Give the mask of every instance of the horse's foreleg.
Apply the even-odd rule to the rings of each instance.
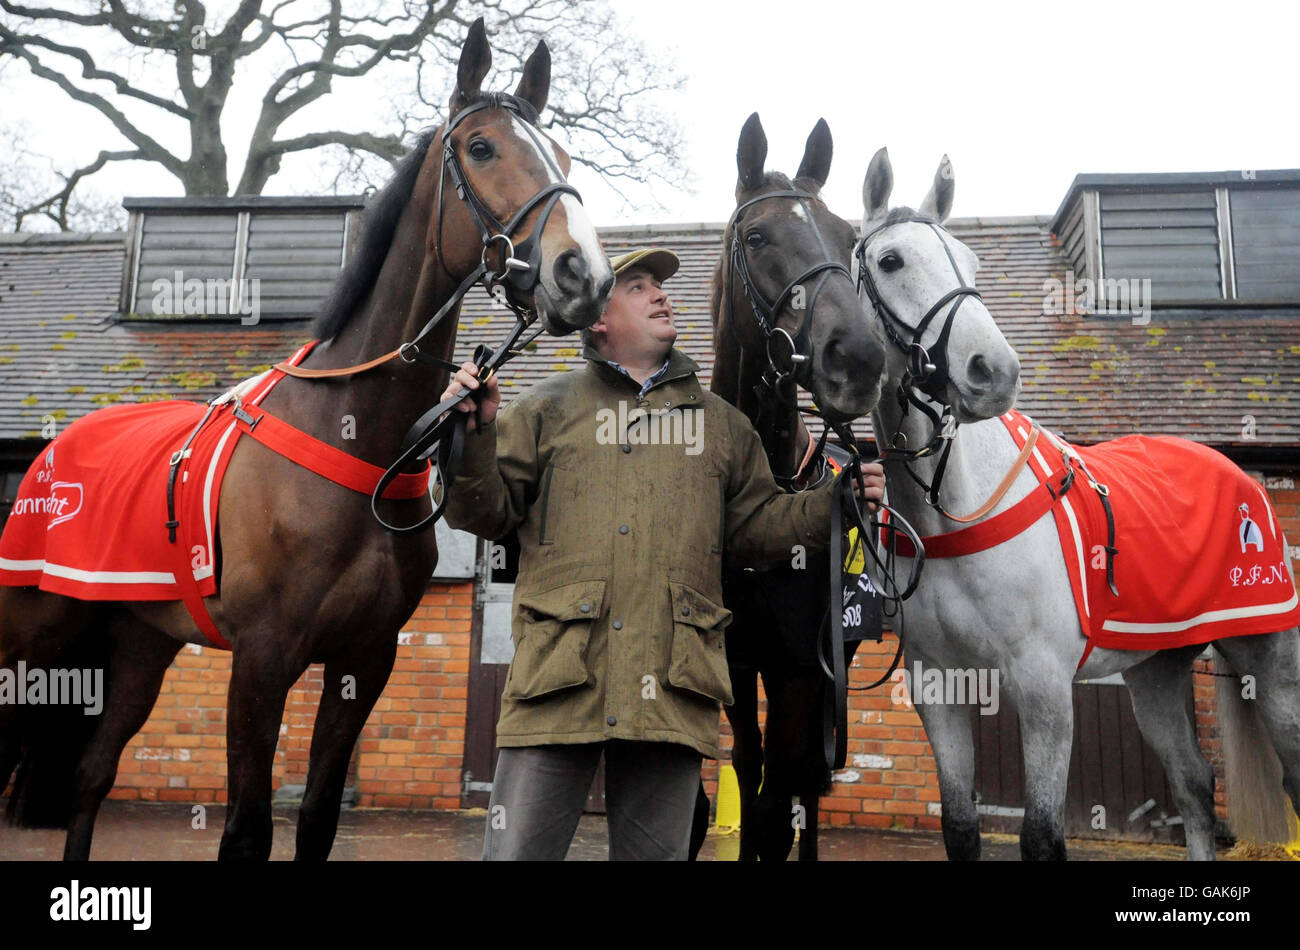
[[[1025,811],[1020,838],[1022,860],[1065,860],[1064,807],[1073,734],[1073,711],[1072,690],[1070,678],[1036,670],[1021,671],[1015,680],[1022,684],[1014,697],[1020,720],[1025,778]]]
[[[273,636],[271,630],[255,629],[240,637],[233,656],[227,712],[228,808],[219,854],[219,860],[267,860],[272,844],[272,767],[287,694],[305,666],[291,665],[276,650],[283,647],[283,640]]]
[[[1214,778],[1212,769],[1198,746],[1195,724],[1189,709],[1193,662],[1204,647],[1197,645],[1177,650],[1161,651],[1124,672],[1123,676],[1131,697],[1134,713],[1143,736],[1157,754],[1167,775],[1184,827],[1189,860],[1214,860]]]
[[[299,813],[295,861],[325,861],[334,841],[348,768],[356,740],[389,678],[395,660],[397,637],[393,634],[382,638],[368,651],[346,659],[332,660],[325,665],[323,690],[314,728],[306,789]]]
[[[819,861],[818,840],[818,815],[820,795],[809,792],[800,796],[800,805],[803,812],[803,824],[799,831],[798,854],[798,861]]]
[[[124,747],[146,722],[155,704],[166,673],[182,644],[142,623],[121,616],[112,626],[113,646],[107,673],[106,694],[98,725],[77,767],[72,802],[72,812],[65,843],[64,860],[88,860],[98,810],[115,782],[119,761]]]
[[[732,763],[736,773],[740,805],[740,846],[739,861],[757,860],[757,837],[753,824],[752,807],[762,780],[763,766],[763,737],[758,725],[757,710],[757,675],[756,671],[733,668],[731,672],[734,704],[723,708],[733,733]]]
[[[978,813],[974,801],[974,750],[968,706],[933,704],[918,704],[916,708],[935,756],[941,797],[941,823],[947,858],[953,861],[974,861],[980,858],[981,845]]]

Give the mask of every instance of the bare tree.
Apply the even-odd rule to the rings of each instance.
[[[65,228],[76,188],[88,177],[113,162],[142,161],[157,164],[178,179],[187,195],[231,194],[227,142],[221,122],[236,83],[236,71],[254,76],[253,59],[269,74],[233,194],[260,195],[287,156],[327,149],[343,155],[334,185],[374,179],[366,160],[395,161],[405,150],[403,139],[418,126],[438,123],[464,36],[475,17],[485,16],[493,44],[497,73],[519,73],[523,55],[544,35],[557,64],[545,124],[566,130],[576,160],[592,168],[619,190],[617,181],[682,183],[680,126],[661,109],[664,94],[681,88],[659,54],[622,30],[607,4],[590,0],[372,0],[367,5],[350,1],[348,15],[341,0],[242,0],[221,26],[209,26],[210,15],[200,0],[121,0],[85,0],[78,9],[32,6],[0,0],[0,66],[17,62],[73,100],[105,117],[125,140],[122,147],[105,148],[89,163],[62,175],[62,186],[19,211],[45,215]],[[379,130],[324,129],[292,135],[284,129],[293,118],[325,124],[323,107],[303,113],[334,90],[335,81],[382,75],[396,63],[411,77],[410,92],[394,96]],[[162,144],[179,128],[189,134],[188,155]],[[160,81],[165,65],[175,81]]]
[[[0,152],[6,156],[4,171],[0,176],[0,227],[17,232],[32,222],[38,222],[35,229],[94,231],[119,230],[126,221],[120,202],[86,186],[78,187],[85,174],[63,173],[54,161],[34,151],[28,144],[29,133],[24,123],[0,125]]]

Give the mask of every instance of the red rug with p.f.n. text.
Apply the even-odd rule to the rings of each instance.
[[[1275,632],[1300,624],[1300,602],[1288,564],[1285,538],[1265,488],[1216,450],[1195,442],[1171,437],[1130,436],[1087,447],[1073,447],[1040,427],[1041,436],[1028,463],[1039,479],[1058,483],[1066,463],[1063,451],[1077,452],[1075,484],[1052,508],[1082,627],[1091,647],[1146,650],[1205,643],[1224,637]],[[1106,571],[1107,522],[1101,499],[1086,476],[1107,489],[1116,529],[1114,576],[1118,597],[1110,591]],[[1034,422],[1015,411],[1000,418],[1021,449]]]

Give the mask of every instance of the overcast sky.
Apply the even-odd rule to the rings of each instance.
[[[1300,34],[1300,4],[1251,2],[1158,4],[1142,2],[1030,3],[934,2],[856,3],[821,0],[649,0],[613,0],[627,27],[664,56],[665,67],[687,78],[686,90],[667,103],[681,118],[695,191],[656,189],[657,208],[644,191],[631,193],[644,203],[633,210],[587,171],[573,177],[598,225],[725,220],[734,204],[735,152],[740,127],[750,112],[759,111],[770,144],[768,166],[793,174],[812,124],[824,116],[834,133],[835,157],[825,194],[833,210],[854,220],[861,216],[861,180],[873,151],[887,144],[896,175],[895,203],[919,203],[944,152],[952,158],[956,181],[955,215],[1052,214],[1076,173],[1199,171],[1299,167],[1296,42]],[[35,148],[85,161],[101,147],[124,148],[121,138],[92,113],[11,64],[0,77],[6,119],[25,121]],[[99,177],[98,187],[108,194],[179,194],[178,183],[155,167],[136,164]],[[375,93],[339,82],[328,112],[355,118],[343,127],[363,128]],[[300,192],[283,174],[272,180],[268,193]],[[232,152],[234,181],[244,138]],[[238,128],[239,110],[227,117]]]

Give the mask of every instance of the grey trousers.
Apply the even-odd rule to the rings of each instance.
[[[610,860],[687,860],[702,755],[686,746],[670,743],[611,740],[603,743],[507,748],[499,749],[484,839],[483,860],[564,860],[574,835],[603,750],[605,756],[606,799]]]

